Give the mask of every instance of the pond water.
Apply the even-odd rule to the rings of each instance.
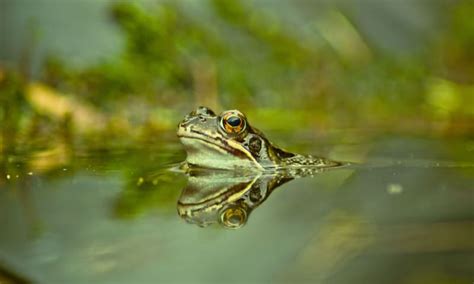
[[[226,228],[217,214],[207,216],[205,228],[187,221],[178,214],[177,201],[199,200],[192,192],[242,188],[252,183],[261,184],[262,178],[236,178],[208,177],[196,183],[183,173],[170,170],[186,157],[173,133],[164,133],[151,143],[142,143],[138,146],[122,145],[104,149],[57,142],[34,153],[15,152],[4,157],[0,181],[0,283],[323,283],[473,283],[474,176],[474,141],[458,139],[427,139],[416,137],[381,137],[358,143],[334,141],[313,143],[306,135],[298,136],[297,152],[330,155],[346,160],[357,160],[357,165],[322,172],[314,176],[289,180],[272,190],[237,222],[244,220],[244,225],[234,229]],[[284,142],[289,136],[267,135]]]

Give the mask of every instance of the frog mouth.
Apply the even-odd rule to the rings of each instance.
[[[257,168],[264,169],[249,152],[241,145],[237,142],[230,139],[226,140],[220,137],[212,137],[205,134],[201,132],[195,130],[191,130],[187,131],[183,128],[179,128],[177,134],[181,141],[184,145],[189,156],[190,154],[189,150],[193,151],[192,146],[189,146],[189,140],[194,140],[211,148],[217,148],[231,156],[246,160],[250,160]]]
[[[180,127],[177,132],[177,134],[178,138],[182,139],[186,139],[199,140],[207,144],[211,144],[229,152],[230,152],[234,149],[231,149],[226,141],[219,137],[212,137],[201,132],[192,129],[188,130],[182,127]]]
[[[205,144],[210,144],[219,148],[233,155],[245,157],[248,155],[246,155],[237,149],[230,147],[227,141],[223,140],[222,138],[212,137],[206,136],[205,134],[195,131],[192,132],[197,133],[193,135],[193,134],[188,133],[190,132],[183,134],[178,133],[178,138],[182,139],[180,140],[186,139],[193,140],[197,140]]]

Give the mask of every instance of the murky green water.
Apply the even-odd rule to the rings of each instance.
[[[217,223],[203,228],[185,221],[177,214],[177,203],[187,183],[185,174],[168,170],[184,159],[185,154],[171,132],[154,141],[137,146],[121,145],[103,148],[57,143],[34,153],[17,152],[5,156],[0,181],[0,282],[30,281],[41,283],[372,283],[471,283],[473,279],[474,177],[474,142],[467,140],[440,140],[402,137],[384,137],[360,143],[335,141],[323,142],[299,136],[298,152],[321,153],[348,160],[358,159],[364,162],[357,166],[323,172],[315,176],[291,180],[274,189],[249,215],[246,224],[238,229],[227,229]],[[279,138],[285,145],[285,137]]]

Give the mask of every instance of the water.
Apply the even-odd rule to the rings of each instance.
[[[246,224],[237,229],[228,229],[216,222],[204,228],[186,221],[177,214],[177,203],[187,185],[188,177],[179,172],[168,170],[184,159],[185,155],[173,134],[169,133],[155,141],[138,145],[117,145],[103,148],[57,143],[30,153],[19,152],[5,156],[0,181],[0,282],[71,283],[384,283],[471,283],[473,278],[473,235],[474,143],[468,140],[441,140],[406,137],[383,137],[367,142],[311,145],[312,140],[301,140],[296,147],[301,153],[320,153],[363,162],[355,166],[323,172],[315,176],[290,180],[276,188],[248,214]],[[287,139],[269,134],[280,142]],[[239,183],[233,180],[220,188]]]

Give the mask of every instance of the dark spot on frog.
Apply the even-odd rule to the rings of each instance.
[[[278,148],[275,148],[274,150],[277,155],[280,159],[290,158],[295,156],[295,154],[288,152],[282,150]]]
[[[249,149],[254,155],[259,156],[259,153],[261,149],[261,145],[262,143],[260,139],[256,137],[252,137],[249,142]]]
[[[262,196],[260,189],[258,186],[253,186],[249,194],[249,199],[254,203],[260,200],[261,200]]]

